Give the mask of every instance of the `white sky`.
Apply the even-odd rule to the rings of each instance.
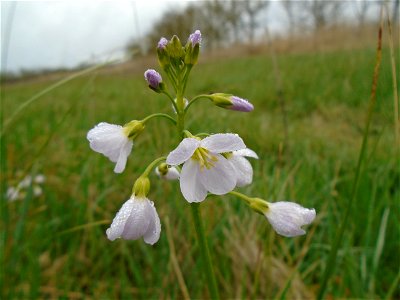
[[[189,1],[167,0],[117,1],[82,1],[17,1],[13,2],[1,0],[1,71],[5,70],[15,72],[23,69],[28,70],[63,67],[74,67],[82,63],[96,62],[122,56],[125,47],[130,40],[144,35],[150,30],[153,23],[162,16],[166,9],[183,8]],[[269,21],[268,26],[272,32],[283,31],[288,26],[286,15],[278,1],[274,1],[269,5],[267,15],[261,19]]]
[[[100,57],[107,58],[119,55],[128,41],[140,34],[142,35],[149,30],[153,22],[160,18],[163,12],[170,7],[182,7],[182,3],[170,1],[151,1],[61,1],[1,2],[1,49],[4,56],[5,46],[4,42],[7,38],[8,22],[13,5],[16,5],[9,35],[9,40],[6,67],[8,71],[16,71],[22,69],[51,68],[64,66],[72,67],[84,62],[89,62]],[[4,67],[2,62],[2,72]],[[136,23],[135,16],[138,18]]]

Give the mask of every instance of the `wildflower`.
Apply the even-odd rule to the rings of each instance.
[[[149,69],[145,71],[144,76],[150,88],[156,91],[159,91],[161,87],[162,82],[162,78],[160,74],[156,71],[153,69]]]
[[[316,214],[315,209],[307,209],[296,203],[283,201],[282,202],[268,203],[268,209],[264,211],[264,214],[276,232],[281,235],[287,237],[292,237],[302,235],[306,233],[301,227],[301,226],[309,224],[315,219]]]
[[[132,195],[130,199],[125,202],[113,220],[112,225],[105,231],[109,240],[113,241],[118,238],[122,238],[128,240],[135,240],[142,237],[146,243],[152,245],[159,240],[161,229],[160,219],[154,206],[154,203],[145,197],[137,197]]]
[[[250,157],[258,159],[257,153],[250,149],[247,148],[235,151],[227,155],[227,158],[234,168],[236,172],[237,176],[237,180],[236,187],[242,187],[251,183],[253,176],[253,169],[249,161],[244,157]]]
[[[165,163],[161,163],[155,170],[155,173],[162,179],[171,180],[175,180],[179,179],[180,175],[180,174],[177,168],[175,167],[167,167],[169,166]]]
[[[192,43],[193,48],[196,44],[201,44],[202,38],[200,30],[196,30],[194,33],[190,34],[190,35],[188,39],[188,43]]]
[[[208,191],[214,194],[219,195],[225,194],[234,189],[237,181],[235,168],[232,165],[221,153],[230,152],[246,148],[244,142],[237,134],[215,134],[200,140],[196,138],[186,138],[179,144],[177,148],[170,153],[167,158],[166,163],[173,166],[184,164],[182,168],[180,180],[180,187],[183,195],[188,202],[200,202],[204,200]]]
[[[112,162],[116,163],[114,170],[115,173],[122,173],[125,168],[128,156],[132,150],[133,142],[132,140],[144,129],[144,125],[139,121],[133,121],[123,126],[111,124],[104,122],[100,123],[90,130],[87,135],[91,149],[104,155],[109,158]]]

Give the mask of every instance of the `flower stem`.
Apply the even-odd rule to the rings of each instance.
[[[191,203],[190,205],[197,237],[203,261],[203,272],[207,279],[207,282],[210,295],[212,299],[220,299],[219,295],[215,276],[208,246],[200,213],[200,203]],[[187,133],[189,133],[185,128],[184,124],[185,118],[185,114],[182,91],[177,93],[177,104],[178,108],[177,113],[177,124],[176,124],[178,133],[179,141],[184,138]]]
[[[219,299],[219,295],[217,285],[210,254],[206,237],[205,236],[204,229],[200,213],[200,203],[193,203],[189,206],[191,206],[191,210],[198,240],[201,252],[203,257],[203,261],[205,274],[207,278],[210,295],[212,299]]]
[[[195,102],[201,99],[206,99],[210,100],[210,99],[209,95],[203,94],[197,96],[192,99],[191,100],[188,104],[185,109],[185,112],[187,112],[190,106]]]
[[[156,159],[150,163],[142,174],[141,176],[144,177],[148,177],[149,174],[154,167],[159,163],[166,160],[166,157],[164,156],[162,157],[160,157]]]
[[[159,117],[168,119],[170,121],[175,125],[177,124],[176,120],[174,118],[167,114],[161,113],[156,113],[152,114],[143,119],[142,122],[146,123],[148,121],[153,118]]]

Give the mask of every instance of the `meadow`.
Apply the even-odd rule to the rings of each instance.
[[[45,298],[78,299],[177,299],[187,294],[194,299],[208,298],[208,294],[188,203],[180,195],[178,182],[165,182],[152,175],[149,198],[154,201],[162,222],[161,239],[152,247],[141,241],[107,240],[105,232],[122,203],[129,198],[133,182],[153,159],[166,154],[177,145],[176,131],[164,120],[152,120],[135,144],[124,174],[113,174],[113,164],[105,157],[90,150],[86,136],[87,131],[102,121],[121,125],[159,111],[173,115],[170,102],[147,88],[143,75],[146,68],[157,67],[155,55],[150,65],[104,72],[99,69],[54,88],[33,102],[14,119],[3,135],[2,179],[15,186],[25,175],[44,174],[43,194],[35,198],[32,188],[28,188],[23,199],[9,202],[2,196],[2,299]],[[313,299],[318,291],[332,245],[350,199],[365,126],[375,61],[375,45],[366,45],[362,48],[277,54],[277,63],[281,79],[281,90],[285,104],[286,130],[277,89],[277,77],[269,51],[222,59],[202,58],[192,73],[186,97],[190,98],[200,93],[227,92],[249,99],[256,107],[252,113],[233,112],[199,101],[188,114],[187,126],[191,132],[236,132],[261,159],[251,161],[254,169],[253,184],[238,191],[271,201],[290,200],[317,209],[317,219],[307,230],[307,235],[291,239],[278,236],[263,216],[256,214],[232,195],[212,196],[201,204],[202,212],[221,297],[232,299]],[[335,269],[328,286],[326,298],[389,299],[399,297],[399,182],[400,178],[398,154],[395,142],[392,74],[389,49],[384,46],[376,96],[377,100],[372,119],[366,156],[361,172],[357,193],[339,250]],[[54,83],[54,78],[5,84],[1,87],[5,121],[25,101]]]

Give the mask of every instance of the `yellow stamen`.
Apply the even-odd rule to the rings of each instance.
[[[209,169],[215,166],[215,164],[218,160],[218,158],[214,155],[210,154],[210,153],[207,149],[199,147],[200,148],[197,148],[192,156],[192,159],[194,159],[198,161],[200,165],[200,170],[203,170],[205,166],[205,168]]]

